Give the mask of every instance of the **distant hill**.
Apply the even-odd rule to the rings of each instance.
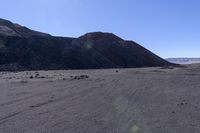
[[[200,58],[170,58],[166,59],[166,60],[172,63],[181,64],[189,64],[200,63]]]
[[[8,71],[17,70],[37,70],[44,69],[42,70],[57,69],[88,69],[111,68],[123,68],[144,67],[163,66],[170,65],[170,63],[156,55],[151,52],[138,44],[132,41],[127,41],[122,39],[111,33],[95,32],[86,34],[78,38],[59,37],[55,37],[48,34],[35,31],[31,30],[27,28],[3,19],[0,19],[0,70],[10,70]]]

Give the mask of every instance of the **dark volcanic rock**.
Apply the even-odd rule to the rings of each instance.
[[[122,39],[111,33],[105,33],[99,32],[89,33],[85,35],[78,38],[56,37],[51,36],[48,34],[37,32],[21,26],[10,22],[6,20],[0,19],[0,70],[37,70],[42,69],[46,70],[59,69],[87,69],[110,68],[122,68],[141,67],[164,66],[171,64],[149,51],[138,44],[132,41],[126,41]]]
[[[132,67],[141,67],[160,66],[168,64],[168,62],[162,59],[148,50],[136,43],[132,41],[126,41],[122,39],[111,33],[106,33],[96,32],[94,33],[89,33],[79,38],[85,45],[88,45],[103,55],[108,59],[114,64],[117,66],[115,67],[123,67],[127,68]]]
[[[13,23],[7,20],[1,19],[0,20],[0,35],[9,36],[16,36],[23,37],[38,36],[51,36],[48,34],[39,32],[31,30],[23,26],[16,24]]]

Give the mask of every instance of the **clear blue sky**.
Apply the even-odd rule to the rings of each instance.
[[[51,35],[62,36],[77,37],[87,32],[100,31],[111,32],[125,39],[134,40],[162,57],[200,57],[200,0],[1,0],[0,17],[20,24],[28,27],[32,29],[53,34]]]

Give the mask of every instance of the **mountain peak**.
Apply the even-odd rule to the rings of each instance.
[[[122,41],[124,40],[112,33],[104,32],[90,32],[92,33],[87,33],[84,35],[79,37],[80,40],[87,41],[95,41],[93,40],[98,41],[104,40],[105,42],[105,40],[108,41]]]
[[[31,30],[25,27],[11,22],[6,20],[0,19],[0,71],[3,70],[9,71],[14,70],[36,70],[59,69],[78,69],[119,68],[145,67],[160,66],[171,65],[171,64],[144,48],[138,44],[131,41],[126,41],[115,35],[111,33],[100,32],[96,32],[88,33],[78,38],[58,37],[51,36],[47,34]]]
[[[13,23],[9,21],[4,19],[0,18],[0,24],[7,24],[5,23],[9,24],[11,24]]]
[[[51,36],[48,34],[39,32],[32,30],[29,29],[25,27],[18,24],[13,23],[7,20],[0,18],[0,35],[9,36],[27,37],[34,36]]]

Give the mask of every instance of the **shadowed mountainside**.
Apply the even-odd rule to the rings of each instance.
[[[105,33],[99,32],[89,33],[82,36],[78,38],[56,37],[43,33],[31,30],[27,28],[11,22],[6,20],[0,19],[0,70],[6,70],[10,71],[21,70],[37,70],[41,69],[45,70],[50,69],[88,69],[111,68],[122,68],[145,67],[162,66],[171,65],[169,63],[138,44],[132,41],[127,41],[122,39],[111,33]]]

